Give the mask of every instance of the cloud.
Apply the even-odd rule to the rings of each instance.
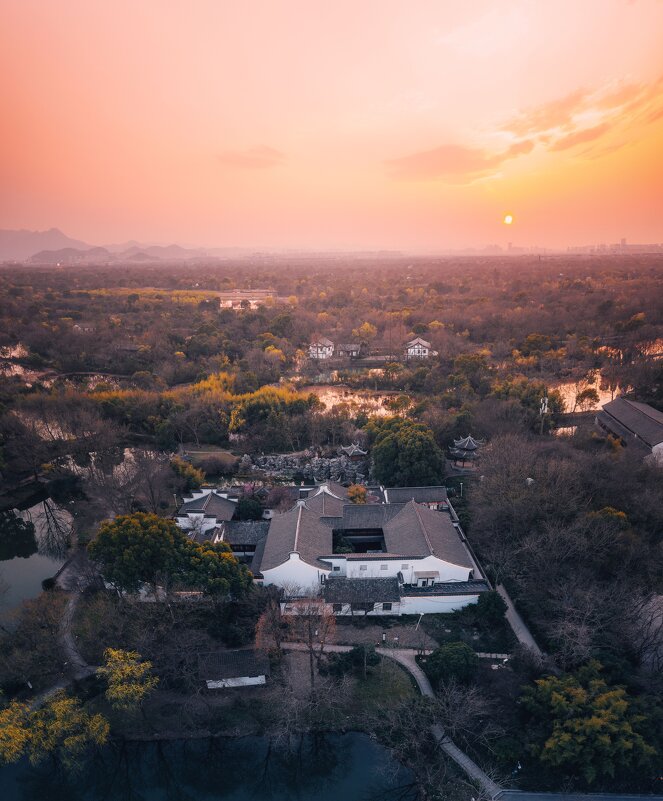
[[[549,150],[554,151],[559,151],[568,149],[578,145],[593,141],[601,137],[610,130],[611,126],[606,122],[591,128],[579,130],[566,136],[558,138],[550,145]]]
[[[269,169],[284,164],[286,160],[285,154],[271,147],[263,145],[240,151],[238,150],[226,150],[221,152],[218,156],[218,162],[224,166],[239,169],[257,170],[262,169]]]
[[[502,134],[507,134],[513,143],[501,151],[455,144],[448,144],[387,161],[385,166],[394,180],[441,180],[453,184],[469,183],[496,174],[499,167],[508,160],[528,154],[537,146],[550,152],[574,151],[574,157],[592,159],[614,152],[633,141],[633,130],[657,122],[663,115],[663,77],[649,84],[631,84],[612,82],[593,90],[582,88],[551,102],[520,112],[500,128]]]
[[[493,153],[477,148],[473,148],[455,144],[446,144],[430,150],[414,153],[404,157],[388,160],[386,164],[392,178],[399,180],[420,180],[443,179],[450,183],[467,183],[490,174],[503,162],[516,156],[530,152],[534,146],[533,142],[525,140],[514,144],[507,150],[501,153]]]

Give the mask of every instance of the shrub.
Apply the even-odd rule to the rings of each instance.
[[[462,683],[469,683],[475,675],[478,665],[478,658],[475,652],[465,643],[459,641],[444,644],[428,656],[424,664],[425,670],[432,683],[436,685],[453,679]]]

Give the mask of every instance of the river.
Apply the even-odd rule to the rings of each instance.
[[[69,774],[49,761],[35,768],[27,760],[0,768],[1,801],[171,801],[265,801],[416,801],[410,772],[394,761],[389,751],[361,733],[308,735],[292,738],[287,747],[275,745],[266,738],[253,737],[144,743],[113,743],[92,757],[76,772]]]

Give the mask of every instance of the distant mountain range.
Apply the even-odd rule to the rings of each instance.
[[[158,262],[164,260],[183,260],[218,255],[215,251],[208,251],[198,248],[185,248],[175,244],[167,246],[148,245],[132,240],[125,243],[96,247],[82,241],[70,238],[58,229],[53,228],[46,231],[8,230],[0,230],[0,261],[27,262],[33,264],[95,264],[119,262]]]

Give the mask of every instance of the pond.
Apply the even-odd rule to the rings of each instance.
[[[36,767],[25,761],[0,768],[0,784],[3,801],[97,801],[164,801],[172,799],[183,801],[264,801],[416,801],[412,774],[396,762],[389,751],[361,733],[308,735],[292,737],[287,746],[258,737],[176,741],[153,743],[114,743],[104,748],[74,773],[68,773],[48,762]]]
[[[346,404],[356,411],[361,409],[377,416],[383,416],[395,414],[386,404],[400,397],[403,393],[395,392],[384,392],[369,390],[354,390],[342,384],[313,384],[302,387],[299,392],[315,394],[324,405],[326,409],[330,409],[339,404]]]
[[[71,519],[69,513],[54,504],[49,498],[23,511],[13,511],[3,516],[3,526],[0,532],[0,620],[7,620],[22,601],[37,597],[42,592],[42,581],[54,575],[64,562]],[[26,521],[27,527],[21,526],[21,521]]]

